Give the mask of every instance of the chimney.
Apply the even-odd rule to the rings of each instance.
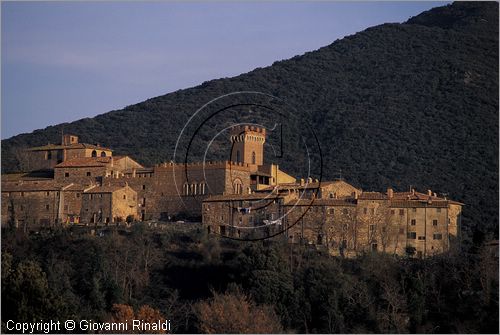
[[[427,191],[428,195],[428,196],[432,196],[432,191],[430,189]]]
[[[415,190],[413,187],[411,190],[411,194],[414,195],[415,194]]]
[[[393,197],[393,189],[391,188],[387,188],[387,195],[389,199],[392,199]]]

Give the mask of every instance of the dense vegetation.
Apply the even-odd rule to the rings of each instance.
[[[111,147],[118,154],[128,154],[147,165],[170,160],[180,130],[193,112],[210,100],[223,94],[240,90],[253,90],[268,93],[281,98],[297,109],[313,125],[321,145],[324,165],[323,178],[333,179],[341,169],[348,181],[367,190],[383,190],[390,185],[404,192],[411,185],[424,191],[429,188],[465,203],[464,228],[480,233],[498,231],[498,2],[472,3],[458,2],[425,12],[403,24],[384,24],[344,38],[318,50],[234,77],[208,81],[199,86],[164,95],[115,111],[13,137],[2,142],[2,167],[4,172],[20,169],[15,153],[18,148],[58,142],[62,130],[80,135],[82,140]],[[287,159],[280,162],[282,168],[296,174],[302,174],[295,159]],[[216,148],[228,146],[224,137],[213,142]],[[199,135],[205,142],[210,138],[202,129]],[[201,151],[193,154],[193,159],[202,159]],[[284,143],[294,143],[285,133]]]
[[[305,246],[282,244],[278,241],[271,242],[243,243],[207,236],[200,226],[153,229],[138,223],[131,232],[108,231],[104,236],[79,235],[76,231],[43,232],[29,237],[18,231],[2,231],[2,329],[4,333],[7,320],[27,321],[50,320],[93,320],[97,322],[131,320],[133,316],[151,320],[170,319],[173,332],[250,333],[264,332],[333,333],[406,333],[498,333],[498,261],[491,249],[478,245],[460,254],[448,254],[425,260],[401,258],[380,254],[368,254],[356,259],[335,258]]]

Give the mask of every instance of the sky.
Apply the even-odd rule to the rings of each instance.
[[[388,22],[403,22],[421,12],[448,2],[236,2],[9,2],[1,1],[1,139],[64,122],[69,122],[114,110],[174,91],[198,85],[207,80],[233,76],[314,50],[372,26]]]

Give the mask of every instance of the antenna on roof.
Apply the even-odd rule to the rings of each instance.
[[[341,168],[340,170],[339,168],[338,177],[337,176],[336,180],[341,181],[343,181],[342,172]]]

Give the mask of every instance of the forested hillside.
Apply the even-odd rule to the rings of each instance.
[[[425,191],[429,188],[466,204],[463,225],[475,231],[498,232],[498,3],[457,3],[425,12],[403,24],[384,24],[344,38],[318,50],[234,77],[209,81],[195,87],[159,96],[123,109],[13,137],[2,142],[2,172],[20,169],[14,153],[18,148],[58,142],[62,130],[79,135],[82,141],[109,146],[118,154],[127,154],[147,165],[171,159],[179,131],[193,113],[205,103],[223,94],[241,90],[261,91],[279,97],[298,109],[312,123],[320,142],[324,162],[323,179],[333,179],[340,168],[348,181],[367,190],[383,190],[389,185],[404,191],[411,185]],[[293,160],[280,164],[285,171],[296,172]]]
[[[498,260],[486,246],[471,249],[466,253],[450,253],[423,260],[380,254],[366,254],[354,259],[335,257],[300,244],[290,245],[276,241],[238,242],[207,235],[206,230],[193,224],[176,227],[168,223],[162,231],[151,229],[139,222],[130,233],[109,228],[102,237],[79,235],[76,229],[47,232],[29,236],[19,231],[2,230],[2,333],[8,333],[7,320],[31,322],[40,321],[91,320],[95,322],[128,321],[134,313],[144,320],[170,319],[172,326],[171,333],[318,333],[322,334],[353,333],[498,333]],[[75,333],[87,333],[77,322]]]

